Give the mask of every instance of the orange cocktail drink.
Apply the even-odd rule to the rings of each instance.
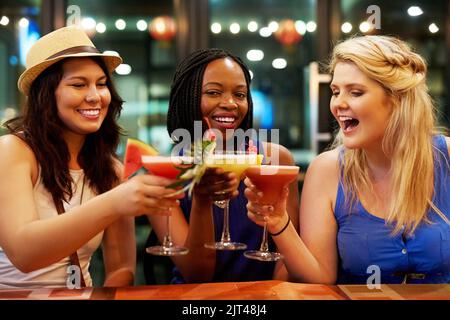
[[[245,171],[246,175],[256,187],[259,190],[263,192],[263,197],[259,202],[263,204],[273,204],[277,202],[281,195],[283,188],[298,178],[299,166],[288,166],[266,165],[261,166],[251,166]]]

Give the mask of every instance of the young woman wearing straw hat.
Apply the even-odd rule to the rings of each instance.
[[[116,121],[120,113],[123,102],[115,90],[110,74],[123,60],[118,56],[99,53],[86,34],[80,28],[66,27],[57,30],[39,39],[30,50],[27,57],[27,68],[20,77],[18,87],[27,97],[25,109],[22,116],[7,123],[10,134],[0,138],[0,249],[0,288],[17,287],[60,287],[70,283],[91,286],[92,282],[88,269],[91,256],[101,243],[103,247],[106,276],[105,285],[116,286],[133,284],[135,265],[135,245],[133,217],[143,214],[168,214],[177,203],[175,198],[160,199],[171,191],[164,187],[173,181],[149,175],[137,176],[120,185],[121,165],[114,153],[119,141],[121,130]],[[69,264],[81,268],[78,281],[70,276],[77,275],[76,269],[68,269]]]

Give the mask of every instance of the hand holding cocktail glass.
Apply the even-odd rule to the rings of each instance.
[[[224,152],[219,152],[206,159],[206,165],[213,168],[221,168],[223,171],[233,173],[237,178],[238,182],[243,176],[244,171],[251,165],[260,165],[262,159],[262,155],[240,151],[226,151]],[[223,229],[220,242],[205,243],[205,247],[207,248],[219,250],[245,250],[247,246],[244,243],[234,242],[231,239],[229,224],[229,203],[231,198],[226,195],[222,201],[215,201],[215,205],[223,209],[224,211],[224,218]],[[223,195],[230,194],[230,189],[225,189],[216,191],[216,195]],[[237,183],[230,187],[235,187],[231,194],[236,194],[239,183]]]
[[[239,181],[234,172],[226,172],[221,168],[207,168],[199,183],[194,187],[194,197],[198,196],[203,199],[208,199],[211,201],[222,201],[226,199],[230,199],[234,198],[239,194],[237,188],[239,184]]]
[[[291,182],[295,181],[298,175],[299,167],[295,166],[279,166],[272,165],[268,166],[257,166],[251,167],[246,170],[247,179],[245,179],[246,188],[245,195],[249,201],[247,206],[249,217],[256,223],[264,227],[262,243],[259,250],[244,251],[244,255],[248,258],[263,261],[276,261],[284,257],[279,253],[268,251],[268,242],[267,235],[268,229],[273,233],[278,233],[289,221],[289,217],[286,209],[286,205],[288,194],[288,187]]]
[[[181,168],[186,161],[191,161],[186,157],[142,156],[142,164],[147,170],[151,174],[169,179],[177,179],[180,172],[179,168]],[[170,256],[183,255],[189,252],[188,248],[175,245],[172,241],[170,230],[170,215],[167,215],[166,224],[166,233],[162,245],[158,246],[154,246],[146,248],[147,253],[164,256]],[[164,197],[175,197],[176,190],[171,189],[171,194],[165,194]]]

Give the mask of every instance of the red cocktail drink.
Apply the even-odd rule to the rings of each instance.
[[[286,166],[265,165],[261,166],[255,166],[249,167],[246,171],[247,176],[255,186],[258,189],[263,192],[263,198],[257,201],[260,203],[266,205],[272,205],[276,204],[280,197],[283,189],[297,178],[299,170],[299,166]],[[264,223],[263,239],[259,250],[252,250],[243,252],[245,257],[261,261],[277,261],[283,258],[282,254],[275,252],[270,252],[268,247],[267,232],[267,222]]]
[[[180,173],[180,167],[192,165],[192,158],[179,156],[142,156],[142,165],[148,170],[150,174],[171,179],[176,179]],[[167,216],[166,221],[166,234],[164,237],[163,244],[159,246],[154,246],[146,248],[146,252],[156,255],[165,256],[173,256],[186,254],[190,251],[185,247],[174,245],[171,239],[170,232],[170,216]]]
[[[261,166],[251,166],[245,171],[246,175],[256,187],[259,190],[263,192],[263,197],[259,202],[263,204],[275,204],[281,195],[282,189],[297,178],[299,170],[299,166],[287,166],[265,165]]]
[[[172,179],[176,179],[180,172],[179,168],[185,166],[189,166],[192,159],[188,157],[180,157],[176,156],[172,157],[156,156],[142,156],[142,164],[151,174]]]

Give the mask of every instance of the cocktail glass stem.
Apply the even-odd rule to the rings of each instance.
[[[171,216],[166,216],[166,232],[163,239],[162,244],[158,246],[153,246],[146,248],[146,252],[154,255],[165,256],[169,256],[184,255],[189,252],[188,248],[174,244],[172,240],[171,235],[170,220]]]
[[[231,240],[229,228],[229,204],[230,200],[229,199],[225,199],[227,200],[224,200],[224,206],[223,211],[224,209],[223,219],[224,217],[223,224],[223,229],[221,238],[221,242],[224,243],[229,243]]]
[[[268,237],[267,222],[264,222],[264,226],[262,242],[261,241],[260,251],[265,252],[269,252],[268,245]]]
[[[163,247],[165,248],[169,248],[173,247],[173,243],[171,238],[170,227],[170,216],[167,216],[166,219],[166,235],[164,236],[163,243]]]

